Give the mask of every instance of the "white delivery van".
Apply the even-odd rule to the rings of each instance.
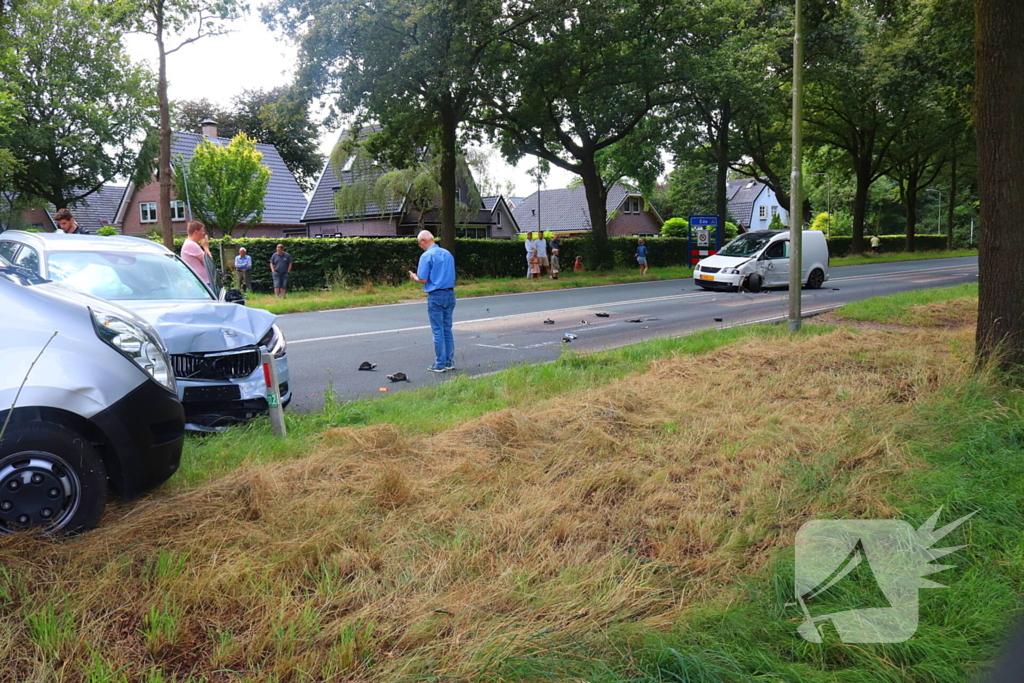
[[[788,287],[790,274],[790,230],[765,230],[745,233],[732,240],[716,254],[700,261],[694,269],[694,283],[705,289],[759,291],[763,288]],[[829,259],[827,242],[823,233],[816,230],[804,230],[802,244],[802,281],[808,289],[819,289],[829,277],[828,271]]]

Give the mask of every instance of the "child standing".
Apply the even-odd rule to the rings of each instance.
[[[560,269],[559,260],[559,251],[557,248],[552,250],[549,260],[549,264],[551,272],[550,279],[558,279],[558,274]]]
[[[582,256],[576,256],[575,261],[573,267],[573,272],[579,272],[583,270],[583,263]]]
[[[530,277],[535,278],[539,277],[540,273],[540,259],[535,255],[530,258],[529,262],[530,268]]]

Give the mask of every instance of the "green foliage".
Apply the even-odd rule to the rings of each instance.
[[[112,179],[133,174],[138,145],[156,120],[156,102],[150,73],[132,64],[121,42],[121,32],[108,22],[99,4],[65,0],[38,0],[18,4],[5,19],[5,29],[17,37],[17,50],[4,47],[0,65],[0,107],[0,149],[8,150],[4,157],[22,162],[8,169],[8,187],[17,193],[44,200],[59,208],[87,196]]]
[[[828,233],[830,225],[830,215],[826,212],[822,212],[816,215],[810,226],[810,229]]]
[[[232,108],[226,109],[205,99],[179,102],[174,105],[174,129],[181,131],[200,132],[203,119],[211,118],[218,122],[218,137],[232,138],[239,133],[245,133],[257,142],[273,145],[304,191],[311,190],[325,160],[319,152],[317,142],[320,133],[317,125],[310,117],[309,106],[292,87],[281,86],[268,90],[246,90],[232,99]]]
[[[231,236],[237,227],[241,227],[243,237],[250,227],[262,221],[265,197],[271,174],[269,168],[262,164],[262,153],[256,149],[255,142],[243,132],[234,137],[228,145],[222,146],[213,141],[205,139],[198,145],[186,168],[185,175],[175,174],[174,179],[176,194],[180,197],[189,196],[194,215],[210,229],[219,230],[223,235]]]
[[[107,225],[109,226],[104,226],[97,230],[96,234],[100,236],[111,236],[118,235],[119,233],[116,227]]]
[[[783,222],[781,218],[781,213],[774,213],[768,229],[771,230],[780,230],[788,228]]]
[[[830,257],[843,257],[852,253],[852,238],[848,236],[837,236],[833,229],[833,236],[827,239]],[[939,235],[916,235],[916,243],[918,251],[944,251],[946,246],[945,236]],[[905,243],[905,235],[881,235],[882,253],[896,253],[902,251]]]
[[[688,219],[677,217],[667,219],[661,229],[660,234],[664,237],[687,238],[689,233],[689,223]]]

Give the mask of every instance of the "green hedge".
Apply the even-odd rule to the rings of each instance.
[[[925,251],[946,250],[946,237],[942,235],[919,235],[915,235],[915,247],[917,251]],[[850,255],[851,250],[852,236],[835,236],[828,239],[829,253],[831,257],[841,257]],[[905,235],[880,235],[882,253],[903,252],[906,240]],[[871,236],[865,235],[864,240],[865,250],[869,250]]]
[[[413,238],[376,239],[364,238],[313,239],[307,238],[236,238],[223,243],[233,250],[244,246],[254,263],[252,279],[255,291],[271,292],[270,258],[279,242],[293,256],[294,264],[289,286],[294,289],[317,289],[337,282],[355,286],[367,283],[401,283],[407,279],[407,271],[416,267],[421,251]],[[455,255],[459,279],[522,277],[526,274],[525,247],[520,240],[495,240],[459,239]],[[654,268],[689,264],[688,241],[682,238],[647,238],[649,264]],[[635,267],[636,237],[615,237],[609,239],[616,266]],[[591,253],[588,237],[563,239],[560,260],[563,272],[571,270],[576,256]],[[828,242],[831,257],[845,256],[849,253],[851,237],[833,237]],[[917,247],[921,250],[944,249],[945,237],[917,235]],[[882,236],[883,251],[897,252],[903,249],[904,236]],[[211,240],[211,250],[216,258],[222,239]],[[177,239],[175,248],[179,253],[183,239]],[[590,268],[585,255],[584,266]]]

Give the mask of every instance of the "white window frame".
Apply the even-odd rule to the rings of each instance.
[[[496,212],[496,226],[500,227],[502,224],[502,214],[500,210]]]
[[[157,222],[157,202],[142,202],[139,204],[140,214],[140,223],[153,223]],[[151,217],[147,218],[151,211]]]
[[[772,205],[774,206],[771,206],[771,216],[773,217],[778,214],[778,208],[780,207]]]
[[[184,201],[180,200],[172,200],[170,204],[172,221],[184,221],[186,218],[186,206]],[[180,218],[178,213],[180,208]]]
[[[630,200],[631,204],[632,213],[638,214],[641,213],[640,204],[640,199],[637,197],[635,197]]]
[[[765,205],[760,205],[759,208],[759,218],[762,219],[766,219],[768,215],[767,210],[767,206]]]

